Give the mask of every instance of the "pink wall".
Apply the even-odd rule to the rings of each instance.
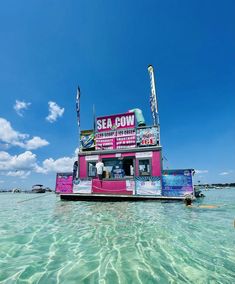
[[[85,156],[80,156],[79,159],[79,177],[82,178],[86,178],[87,176],[87,167],[86,163]]]
[[[103,158],[116,158],[116,154],[106,154],[104,155],[100,155],[101,160]],[[121,157],[135,157],[135,153],[131,152],[132,153],[123,153],[122,152]]]
[[[162,166],[161,157],[161,151],[155,151],[153,152],[152,161],[152,176],[161,176],[161,164]]]
[[[101,159],[106,158],[115,158],[115,154],[107,154],[105,155],[100,155],[100,157]]]
[[[161,155],[161,151],[153,151],[152,154],[152,176],[161,176],[162,166]],[[80,178],[86,178],[87,176],[87,164],[85,158],[85,156],[80,156],[79,159],[79,174]],[[103,155],[99,155],[101,159],[106,158],[114,158],[117,156],[114,154],[107,154]],[[124,157],[135,157],[135,153],[131,152],[132,153],[122,153],[121,156]],[[136,159],[135,169],[135,173],[137,177],[138,175],[138,159]]]
[[[111,180],[113,181],[103,180],[102,182],[98,179],[93,179],[92,182],[92,193],[109,194],[118,194],[131,195],[134,193],[131,191],[127,191],[126,186],[126,181],[124,180]]]
[[[133,153],[122,153],[121,156],[124,157],[135,157],[135,153],[131,152]]]

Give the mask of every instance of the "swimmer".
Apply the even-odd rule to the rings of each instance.
[[[184,200],[184,202],[186,206],[186,207],[201,208],[210,209],[214,208],[218,208],[220,206],[212,205],[200,205],[196,206],[196,207],[192,205],[192,198],[190,196],[186,196]]]
[[[185,197],[184,202],[187,207],[192,207],[192,198],[190,197]]]
[[[220,206],[212,205],[200,205],[197,207],[202,208],[208,208],[209,209],[213,208],[217,208]]]

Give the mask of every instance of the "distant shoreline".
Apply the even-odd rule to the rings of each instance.
[[[202,189],[201,188],[219,189],[220,188],[235,188],[235,183],[226,183],[224,184],[218,183],[214,184],[197,184],[193,186],[197,189],[198,188]]]

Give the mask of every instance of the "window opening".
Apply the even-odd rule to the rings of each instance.
[[[116,158],[114,159],[104,159],[102,160],[104,164],[105,177],[108,178],[118,179],[123,178],[125,174],[123,168],[123,163],[121,159]]]
[[[131,157],[127,157],[123,158],[112,158],[102,159],[102,160],[104,164],[104,178],[117,179],[118,179],[135,176],[134,175],[134,159]]]
[[[128,158],[124,158],[123,161],[123,168],[125,175],[125,176],[129,177],[127,176],[134,176],[134,162],[133,158],[132,158],[126,157]]]
[[[96,162],[94,161],[90,161],[87,163],[88,171],[88,177],[96,177],[96,166],[95,168]]]
[[[150,168],[150,160],[148,159],[141,159],[143,160],[139,160],[139,176],[147,176],[151,175]]]

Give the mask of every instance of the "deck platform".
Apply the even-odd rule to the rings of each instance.
[[[108,194],[110,195],[104,194],[88,194],[74,193],[72,194],[60,194],[60,196],[61,200],[74,201],[104,201],[113,202],[134,201],[183,201],[184,197],[177,197],[171,196],[173,197],[165,196],[160,196],[140,195],[120,195]]]

